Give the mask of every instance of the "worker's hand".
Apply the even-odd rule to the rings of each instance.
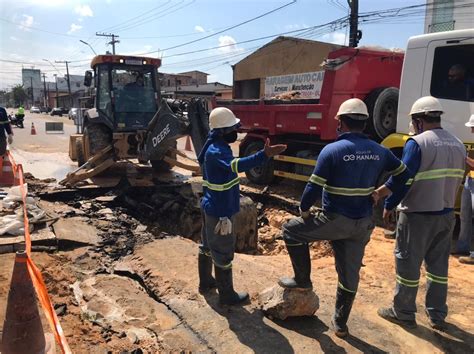
[[[226,235],[230,235],[232,232],[232,223],[230,219],[226,217],[221,217],[215,227],[214,232],[215,234],[224,236]]]
[[[383,218],[385,226],[390,230],[394,230],[396,225],[396,214],[394,210],[392,210],[384,209],[383,214]]]
[[[284,144],[270,145],[270,141],[267,137],[264,148],[265,155],[270,158],[281,153],[286,150],[287,146],[287,145]]]
[[[306,219],[310,218],[311,214],[309,210],[305,211],[302,211],[300,207],[299,209],[300,217],[304,219],[304,220],[308,220]]]
[[[9,145],[11,145],[13,142],[13,135],[10,134],[10,136],[9,134],[7,140]]]
[[[373,202],[374,206],[375,204],[376,206],[381,198],[378,190],[374,190],[376,191],[373,191],[371,195]]]

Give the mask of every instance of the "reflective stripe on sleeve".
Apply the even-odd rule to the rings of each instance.
[[[238,161],[241,159],[237,158],[236,158],[231,161],[231,169],[234,173],[238,173]]]
[[[203,186],[208,188],[214,191],[224,191],[230,189],[236,185],[238,185],[241,178],[237,177],[236,178],[224,184],[214,184],[207,181],[203,181]]]
[[[391,176],[396,176],[402,173],[406,170],[406,166],[402,161],[400,165],[398,168],[397,168],[393,170],[388,172],[388,174],[393,175]]]

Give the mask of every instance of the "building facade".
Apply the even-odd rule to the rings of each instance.
[[[424,31],[426,33],[430,33],[454,30],[474,28],[474,6],[472,6],[472,0],[427,0]]]
[[[303,87],[316,86],[318,83],[319,72],[322,70],[320,65],[330,52],[343,47],[338,45],[327,43],[296,38],[280,36],[270,42],[257,50],[233,66],[233,98],[240,99],[258,99],[269,96],[269,86],[276,87],[282,91],[299,91]],[[293,80],[298,81],[299,85],[269,85],[269,81],[272,83],[285,83]]]

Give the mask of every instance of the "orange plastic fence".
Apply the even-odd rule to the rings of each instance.
[[[27,195],[24,185],[23,169],[21,165],[16,164],[11,153],[7,150],[7,155],[10,161],[14,176],[14,181],[19,184],[21,190],[23,201],[24,228],[25,230],[25,250],[27,254],[27,266],[32,282],[49,324],[54,334],[56,340],[60,348],[63,353],[72,353],[64,334],[49,296],[44,280],[40,271],[31,258],[31,236],[29,232],[29,221],[27,215],[26,199]]]

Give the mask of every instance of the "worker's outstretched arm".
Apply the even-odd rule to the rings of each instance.
[[[326,182],[329,177],[332,163],[331,155],[327,153],[324,148],[319,155],[316,166],[306,186],[301,199],[300,204],[300,210],[303,212],[307,212],[316,201],[321,199],[322,193],[323,188]]]
[[[270,158],[282,152],[286,149],[286,145],[269,145],[269,141],[268,138],[263,149],[254,154],[246,157],[240,158],[233,158],[230,149],[228,153],[225,154],[221,160],[221,166],[226,169],[230,168],[233,172],[237,173],[244,172],[256,167],[263,165]]]

